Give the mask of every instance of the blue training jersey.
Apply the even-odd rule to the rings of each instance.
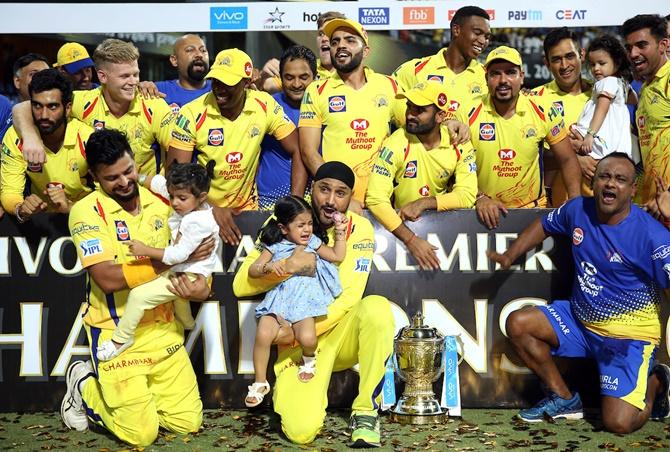
[[[562,206],[543,217],[542,224],[546,233],[565,235],[572,238],[572,252],[575,269],[571,303],[573,313],[589,330],[604,336],[645,340],[658,345],[661,335],[660,313],[661,289],[670,287],[670,233],[664,226],[634,204],[628,216],[617,225],[608,225],[600,223],[597,218],[594,198],[579,197],[569,201]]]
[[[280,142],[270,135],[266,135],[261,144],[261,155],[256,180],[259,198],[259,208],[262,210],[273,210],[276,200],[280,198],[291,194],[291,157],[283,148]],[[282,106],[287,117],[297,126],[300,112],[300,107],[294,107],[288,103],[283,92],[280,92],[273,95],[276,101]]]
[[[157,81],[155,84],[160,92],[166,94],[165,100],[172,109],[176,112],[178,112],[180,107],[202,95],[211,91],[211,80],[206,80],[205,86],[201,89],[192,90],[186,89],[179,85],[178,80]]]
[[[6,96],[0,95],[0,141],[1,141],[5,133],[12,124],[12,105],[10,101]]]

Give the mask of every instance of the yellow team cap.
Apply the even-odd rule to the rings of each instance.
[[[233,86],[240,82],[242,78],[251,78],[253,69],[253,65],[249,56],[244,52],[236,48],[224,50],[218,53],[212,66],[206,77],[216,79],[229,86]]]
[[[500,46],[491,51],[488,55],[485,62],[484,66],[488,69],[489,64],[495,60],[502,60],[507,61],[515,65],[520,66],[522,65],[522,61],[521,57],[519,53],[516,49],[506,46]]]
[[[368,46],[369,44],[368,37],[367,33],[363,27],[359,22],[349,19],[336,18],[329,21],[323,26],[323,33],[330,39],[335,31],[340,28],[346,27],[354,30],[363,40],[365,45]]]
[[[396,95],[396,99],[407,99],[417,106],[427,106],[431,104],[435,105],[439,109],[445,111],[449,111],[450,105],[446,92],[442,84],[434,81],[426,81],[417,84],[411,89],[406,92],[401,92]]]
[[[72,42],[62,45],[57,54],[57,60],[53,67],[62,67],[70,74],[74,74],[84,68],[94,66],[94,64],[88,52],[84,46],[75,42]]]

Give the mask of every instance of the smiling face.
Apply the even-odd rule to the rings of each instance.
[[[227,111],[235,111],[243,106],[245,99],[245,89],[248,79],[243,79],[235,85],[231,86],[227,85],[216,79],[212,79],[212,91],[220,111],[223,113]]]
[[[604,50],[595,50],[588,53],[589,65],[595,80],[600,80],[606,77],[615,75],[618,69],[615,64],[610,54]]]
[[[665,54],[667,47],[667,39],[658,41],[651,33],[649,28],[644,28],[628,34],[625,38],[625,47],[634,70],[637,76],[645,79],[656,74],[658,70],[665,62]]]
[[[308,85],[314,80],[314,76],[307,61],[303,59],[293,59],[295,60],[286,61],[283,67],[281,75],[282,89],[291,104],[297,107],[299,107],[305,91]]]
[[[106,62],[101,64],[97,71],[98,77],[106,92],[115,100],[121,102],[131,102],[134,98],[139,81],[139,69],[137,59],[130,63],[116,63]]]
[[[495,102],[507,104],[507,103],[516,102],[522,85],[524,80],[524,73],[519,66],[507,61],[501,60],[495,60],[488,65],[486,76],[489,90]]]
[[[580,82],[581,77],[582,59],[582,54],[572,39],[567,38],[560,41],[553,47],[548,52],[545,58],[545,63],[548,67],[554,79],[561,90],[568,93],[574,85]]]
[[[338,72],[347,74],[352,72],[361,66],[363,60],[369,52],[369,48],[365,46],[362,38],[353,29],[346,27],[340,27],[332,35],[330,41],[330,46],[331,60],[333,65]]]
[[[133,157],[127,152],[114,163],[110,165],[100,164],[90,170],[95,181],[99,183],[101,189],[111,197],[121,203],[130,201],[137,197],[139,193],[137,182],[138,175]]]
[[[631,201],[636,192],[635,177],[635,169],[632,163],[626,158],[614,156],[601,160],[596,169],[592,184],[598,217],[601,222],[608,224],[616,224],[627,216],[630,211]]]
[[[313,224],[312,213],[309,211],[304,211],[299,214],[289,223],[287,225],[279,224],[280,229],[287,240],[298,245],[308,245],[309,239],[313,232]]]
[[[488,45],[491,37],[489,21],[484,18],[477,16],[472,16],[464,20],[463,24],[453,26],[453,42],[466,60],[476,59]]]

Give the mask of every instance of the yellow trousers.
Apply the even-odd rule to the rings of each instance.
[[[134,344],[118,357],[106,362],[98,362],[95,358],[98,344],[111,338],[112,331],[86,326],[90,346],[97,378],[89,378],[83,382],[81,389],[85,407],[89,420],[103,426],[121,440],[135,446],[148,446],[156,439],[159,426],[173,432],[184,434],[198,431],[202,422],[202,404],[195,375],[188,355],[183,346],[183,329],[175,322],[157,323],[139,327],[136,332]]]
[[[323,425],[326,413],[328,388],[332,372],[348,369],[358,363],[360,367],[360,377],[358,395],[352,405],[352,412],[374,412],[380,407],[381,395],[384,380],[385,364],[393,349],[394,320],[388,300],[380,296],[372,295],[364,298],[358,303],[329,331],[318,337],[316,360],[316,375],[306,383],[299,381],[297,374],[302,351],[299,346],[281,351],[275,366],[276,381],[273,398],[275,411],[280,415],[282,428],[287,437],[295,443],[303,444],[311,443]]]
[[[170,302],[174,302],[175,317],[181,322],[184,327],[188,329],[193,328],[195,322],[192,316],[190,306],[190,302],[176,296],[166,288],[172,283],[169,281],[170,272],[160,274],[158,278],[140,285],[129,291],[127,300],[123,314],[112,336],[113,340],[118,343],[124,343],[131,339],[135,336],[135,330],[142,319],[146,310],[150,310],[159,305]],[[186,273],[192,281],[195,277],[194,274]]]

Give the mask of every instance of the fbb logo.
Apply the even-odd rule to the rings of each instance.
[[[487,9],[484,11],[486,11],[490,18],[490,20],[495,20],[495,10],[493,9]],[[458,10],[449,10],[448,13],[448,20],[451,21],[457,11]]]
[[[211,129],[209,130],[208,139],[208,145],[213,146],[221,146],[224,140],[223,129],[221,128],[217,128],[215,129]]]
[[[495,123],[481,123],[479,132],[480,140],[485,141],[490,141],[495,140]]]
[[[351,121],[350,125],[351,129],[352,129],[356,131],[361,131],[366,130],[369,126],[367,119],[355,119]]]
[[[425,185],[419,189],[419,193],[422,197],[426,197],[429,196],[430,192],[430,189],[428,185]]]
[[[240,152],[231,152],[226,155],[226,162],[230,164],[242,162],[241,161],[244,155]]]
[[[572,241],[575,246],[577,246],[581,244],[584,238],[584,233],[582,229],[578,227],[577,227],[573,229]]]
[[[346,100],[345,96],[329,96],[329,112],[339,112],[346,111]]]
[[[403,24],[426,25],[430,25],[434,24],[435,20],[435,16],[434,7],[403,7]]]
[[[513,160],[516,156],[516,152],[512,149],[502,149],[498,151],[499,158],[504,161],[506,161]]]
[[[405,171],[404,174],[404,178],[416,178],[417,170],[417,162],[418,161],[414,160],[413,161],[409,161],[406,165]]]
[[[130,240],[130,236],[129,231],[125,222],[126,221],[120,220],[115,220],[115,224],[116,230],[117,240],[122,241],[126,241]]]

